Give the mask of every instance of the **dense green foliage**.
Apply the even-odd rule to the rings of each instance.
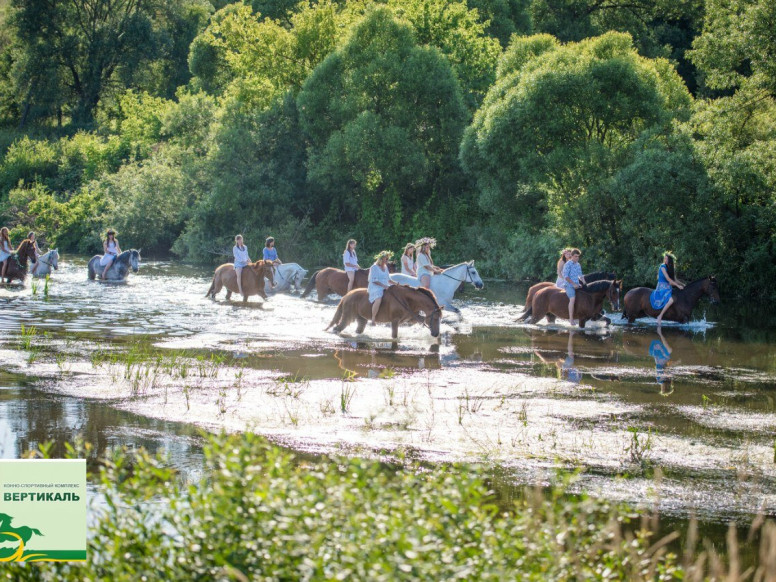
[[[88,564],[46,563],[6,566],[7,575],[16,580],[325,580],[342,579],[371,580],[654,580],[713,579],[739,580],[735,566],[728,573],[716,555],[696,554],[693,541],[687,544],[683,564],[666,546],[675,536],[659,540],[644,527],[631,526],[632,512],[604,501],[566,496],[560,488],[546,497],[540,490],[499,508],[481,467],[461,465],[424,470],[412,466],[392,471],[376,461],[330,458],[312,464],[302,462],[253,434],[211,437],[205,447],[206,467],[201,480],[183,484],[161,458],[118,450],[102,462],[98,480],[105,501],[94,508],[95,522],[90,534]],[[773,575],[773,523],[764,524],[761,565],[756,578]]]
[[[769,1],[669,0],[324,0],[301,4],[289,1],[108,0],[11,0],[0,5],[0,221],[12,227],[15,239],[30,227],[66,252],[99,250],[99,233],[110,225],[119,228],[123,243],[200,262],[221,262],[235,232],[243,231],[255,255],[265,235],[276,235],[281,256],[310,267],[335,263],[347,237],[356,236],[367,253],[426,235],[438,238],[437,261],[479,259],[484,274],[539,279],[550,274],[559,246],[583,246],[586,270],[615,269],[631,285],[652,283],[661,252],[669,247],[679,255],[679,274],[687,279],[716,272],[726,295],[774,295],[776,242],[776,37],[774,3]]]

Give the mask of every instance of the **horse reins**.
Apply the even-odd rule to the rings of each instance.
[[[460,283],[466,282],[470,282],[474,283],[473,279],[474,278],[470,276],[469,267],[467,264],[466,273],[466,274],[464,278],[460,280],[450,275],[449,275],[443,271],[439,274],[445,276],[454,280]]]
[[[430,327],[425,323],[425,319],[413,311],[412,310],[403,299],[393,294],[394,299],[409,313],[415,318],[416,322],[421,324],[425,326],[430,329]],[[440,310],[438,308],[432,313]],[[389,286],[386,291],[392,288]]]

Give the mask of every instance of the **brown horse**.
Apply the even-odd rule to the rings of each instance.
[[[524,305],[524,310],[517,319],[517,321],[525,321],[532,315],[532,304],[533,298],[538,291],[555,285],[555,282],[540,282],[530,287],[528,291]],[[602,280],[616,280],[616,276],[615,273],[600,272],[595,272],[583,276],[587,284]]]
[[[318,301],[323,301],[328,295],[333,293],[338,295],[343,296],[347,293],[348,281],[346,272],[340,269],[329,267],[315,272],[310,279],[301,297],[307,297],[315,286],[317,294]],[[360,269],[355,272],[353,289],[368,287],[368,269]],[[394,262],[388,262],[388,267],[389,273],[396,273],[396,266]]]
[[[421,323],[429,328],[432,337],[437,337],[439,332],[441,313],[441,308],[432,292],[424,288],[414,288],[402,285],[393,285],[385,291],[376,319],[379,323],[392,322],[392,338],[397,338],[399,324],[404,322],[415,323]],[[372,307],[367,289],[353,289],[341,299],[334,316],[326,330],[332,327],[337,334],[352,323],[354,319],[358,320],[357,333],[363,333],[366,324],[371,318],[371,311]]]
[[[26,277],[28,270],[28,261],[36,262],[36,258],[34,246],[29,239],[25,239],[19,246],[9,260],[8,268],[6,272],[6,283],[10,283],[14,279],[18,279],[23,283]],[[0,274],[2,271],[3,262],[0,262]]]
[[[687,285],[683,289],[673,288],[672,294],[674,301],[664,315],[662,319],[682,323],[689,322],[692,310],[703,295],[708,295],[712,303],[716,304],[720,302],[719,290],[717,280],[714,276],[708,276],[697,280]],[[652,308],[650,300],[650,295],[653,289],[646,287],[638,287],[628,291],[624,298],[623,318],[627,318],[631,325],[637,318],[645,316],[657,317],[660,311]]]
[[[260,295],[266,302],[267,298],[265,290],[265,277],[274,284],[273,261],[259,260],[250,264],[242,270],[242,286],[244,293],[243,302],[247,302],[248,296],[253,295]],[[239,293],[235,269],[231,262],[218,267],[215,271],[211,286],[206,295],[214,299],[224,286],[227,290],[226,299],[230,300],[232,293]]]
[[[618,309],[622,283],[620,279],[610,281],[599,281],[585,286],[577,290],[574,315],[579,321],[579,327],[583,328],[587,321],[598,317],[602,309],[604,298],[608,299],[614,310]],[[569,299],[565,291],[553,286],[538,291],[533,299],[532,323],[537,323],[546,316],[549,322],[554,323],[556,316],[566,320],[568,316]],[[611,322],[606,318],[607,325]]]

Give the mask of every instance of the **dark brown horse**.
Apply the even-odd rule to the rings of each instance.
[[[429,328],[431,335],[436,338],[439,334],[441,309],[432,291],[422,288],[414,288],[402,285],[391,285],[385,292],[375,321],[383,323],[388,322],[392,323],[392,337],[397,339],[399,323],[421,323]],[[367,289],[353,289],[341,299],[333,318],[327,329],[334,327],[334,331],[338,333],[351,324],[354,320],[358,320],[357,333],[363,333],[365,326],[370,319],[372,306],[369,300],[369,294]]]
[[[266,302],[267,298],[265,290],[265,277],[272,283],[274,283],[273,261],[259,260],[249,264],[243,269],[241,282],[244,293],[243,302],[247,302],[248,296],[253,295],[260,295]],[[239,293],[236,272],[232,263],[226,263],[216,269],[211,286],[206,295],[214,299],[223,287],[227,288],[226,300],[230,300],[232,293]]]
[[[555,285],[555,282],[540,282],[530,287],[528,291],[524,305],[524,310],[517,319],[517,321],[525,321],[532,315],[532,304],[533,298],[538,291]],[[616,276],[615,273],[600,272],[595,272],[583,276],[587,284],[602,280],[616,280]]]
[[[611,281],[599,281],[582,287],[576,291],[576,298],[574,314],[575,318],[579,320],[579,327],[583,328],[587,321],[598,317],[602,309],[604,299],[608,299],[614,310],[619,309],[619,300],[623,281],[613,280]],[[533,298],[532,313],[532,322],[537,323],[546,316],[549,322],[554,323],[556,316],[566,320],[568,316],[569,299],[565,291],[553,286],[539,290]],[[607,325],[611,322],[607,318]]]
[[[306,298],[315,286],[317,293],[318,301],[322,301],[331,293],[343,296],[347,293],[348,281],[347,275],[345,271],[337,268],[328,267],[315,272],[310,279],[304,291],[301,296]],[[365,288],[368,286],[368,269],[360,269],[355,272],[354,281],[352,289]],[[388,267],[389,273],[395,273],[396,267],[395,262],[388,262]]]
[[[682,323],[689,322],[692,311],[702,296],[708,295],[712,303],[716,304],[720,302],[719,290],[717,280],[714,276],[708,276],[697,280],[687,285],[683,289],[673,288],[672,293],[674,301],[664,315],[662,319]],[[628,322],[632,324],[637,318],[646,316],[657,317],[661,311],[651,308],[650,295],[653,289],[646,287],[638,287],[628,291],[624,298],[623,318],[627,318]]]
[[[23,283],[26,277],[28,270],[28,261],[36,262],[36,258],[34,246],[29,239],[25,239],[18,247],[13,255],[8,259],[9,263],[6,273],[6,282],[9,283],[14,279],[18,279]],[[2,271],[3,262],[0,262],[0,274]]]

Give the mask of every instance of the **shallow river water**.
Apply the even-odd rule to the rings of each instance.
[[[776,515],[776,339],[774,315],[744,310],[723,295],[720,307],[701,302],[688,326],[667,325],[659,336],[652,319],[625,327],[615,314],[613,326],[574,331],[564,324],[517,325],[526,287],[489,281],[481,292],[470,286],[455,298],[463,319],[446,315],[438,341],[418,326],[400,328],[398,341],[391,341],[389,326],[378,326],[357,337],[354,325],[340,336],[323,331],[334,313],[336,300],[321,303],[292,294],[273,296],[265,303],[255,297],[246,305],[205,299],[212,271],[165,262],[148,262],[122,286],[87,281],[84,260],[66,257],[46,289],[44,283],[0,289],[0,456],[14,457],[43,441],[89,440],[100,451],[120,443],[166,451],[181,470],[196,473],[202,462],[196,428],[257,431],[284,445],[305,452],[335,452],[390,458],[398,451],[431,462],[466,460],[491,463],[507,483],[547,483],[558,469],[582,468],[576,488],[679,516],[697,515],[706,520],[748,519],[757,511]]]

